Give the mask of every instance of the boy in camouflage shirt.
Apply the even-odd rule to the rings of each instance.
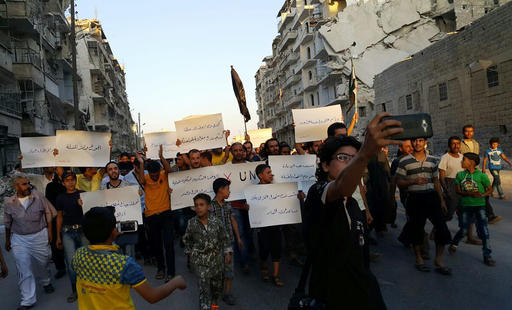
[[[185,254],[190,256],[190,261],[194,272],[199,278],[199,301],[201,310],[210,310],[217,302],[223,291],[223,272],[224,264],[230,264],[231,260],[232,247],[227,233],[220,221],[214,215],[209,212],[211,202],[211,198],[207,194],[201,193],[194,197],[194,209],[196,213],[195,217],[189,220],[188,225],[183,240],[185,247]]]

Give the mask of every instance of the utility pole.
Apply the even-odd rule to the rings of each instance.
[[[80,120],[79,100],[78,91],[78,86],[77,63],[76,37],[75,20],[75,0],[71,0],[71,30],[70,39],[72,59],[72,77],[73,91],[74,113],[74,120],[75,130],[81,130],[82,128]]]
[[[141,138],[141,126],[140,115],[140,111],[138,114],[138,121],[137,132],[138,140],[141,140],[142,136]],[[138,143],[137,145],[137,149],[140,148],[140,144],[142,143]]]

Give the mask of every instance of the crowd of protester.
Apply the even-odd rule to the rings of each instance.
[[[191,150],[172,159],[164,158],[161,146],[158,160],[147,159],[144,151],[123,153],[100,169],[89,167],[76,171],[67,167],[44,168],[45,188],[34,188],[24,173],[17,173],[13,179],[16,194],[5,202],[6,251],[15,257],[21,301],[19,309],[29,309],[36,304],[36,277],[49,295],[54,292],[49,265],[50,257],[56,268],[56,280],[68,275],[71,290],[66,302],[78,302],[79,309],[134,308],[129,292],[132,287],[148,302],[153,303],[186,286],[182,277],[177,275],[175,263],[175,246],[181,246],[187,258],[187,268],[197,275],[199,288],[199,309],[217,309],[221,298],[228,306],[238,303],[232,292],[237,264],[244,275],[250,274],[251,264],[258,261],[261,279],[276,287],[284,287],[285,281],[280,276],[280,264],[284,258],[303,269],[296,297],[308,295],[313,301],[309,309],[335,309],[340,299],[352,309],[386,309],[378,283],[370,268],[370,262],[381,255],[370,252],[369,245],[377,241],[369,234],[373,229],[379,237],[391,227],[396,228],[397,206],[395,191],[399,188],[399,200],[405,206],[407,221],[398,240],[413,249],[416,269],[425,273],[432,269],[424,262],[431,257],[427,248],[431,239],[435,244],[434,270],[443,275],[452,275],[452,270],[443,263],[445,245],[452,255],[465,235],[468,243],[482,245],[484,264],[495,266],[491,253],[488,224],[497,223],[502,218],[495,215],[489,199],[495,189],[500,199],[506,199],[499,179],[503,161],[512,165],[499,146],[499,139],[491,138],[488,149],[481,155],[478,141],[473,139],[474,129],[471,125],[463,127],[463,137],[453,136],[447,142],[449,151],[439,159],[428,153],[426,138],[403,141],[392,140],[391,135],[402,131],[395,120],[380,121],[382,114],[369,123],[362,142],[352,137],[343,123],[334,123],[329,127],[326,140],[291,146],[273,137],[255,148],[247,135],[244,142],[213,150]],[[245,200],[230,201],[230,181],[221,177],[212,182],[214,198],[201,192],[194,197],[192,207],[174,210],[168,177],[171,173],[215,165],[225,165],[260,162],[255,171],[260,184],[271,184],[273,180],[272,167],[268,165],[268,156],[313,154],[317,156],[317,182],[306,192],[296,193],[302,208],[302,224],[275,226],[251,229],[249,222],[249,206]],[[136,232],[119,234],[112,208],[94,208],[84,214],[80,194],[84,192],[134,186],[139,186],[143,219]],[[148,284],[141,266],[136,262],[155,267],[154,278],[165,283],[154,288]],[[456,215],[460,229],[453,239],[446,225]],[[397,156],[390,165],[387,145],[399,145]],[[1,278],[9,274],[0,250]],[[427,234],[424,229],[427,218],[433,225],[433,230]],[[485,173],[487,166],[493,177],[492,184]],[[472,235],[472,226],[476,226],[478,239]],[[304,288],[306,280],[309,285],[307,295]],[[480,170],[480,155],[484,156]]]

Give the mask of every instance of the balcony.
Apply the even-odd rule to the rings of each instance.
[[[300,66],[299,71],[303,70],[316,65],[317,61],[316,59],[307,59],[303,64],[302,62],[301,68]]]
[[[286,96],[284,99],[284,103],[286,108],[294,107],[295,106],[302,101],[302,96],[296,95],[292,95],[290,96]]]
[[[297,36],[297,32],[292,30],[291,30],[287,32],[286,33],[283,38],[280,42],[278,46],[278,50],[281,52],[284,48],[288,46],[288,44],[293,42],[296,40]]]
[[[7,114],[7,115],[16,117],[21,119],[22,115],[22,106],[20,101],[21,95],[19,92],[14,91],[10,92],[0,92],[0,113]]]
[[[302,30],[299,31],[298,41],[297,39],[293,47],[293,50],[297,53],[300,47],[300,46],[313,40],[314,36],[313,31],[308,27],[310,26],[305,25]]]
[[[292,25],[293,29],[298,29],[300,25],[304,23],[305,20],[313,15],[313,11],[315,7],[315,5],[306,5],[303,7],[297,8],[298,13],[296,17],[294,18],[293,23]]]
[[[300,80],[300,75],[298,74],[294,74],[290,76],[289,76],[284,83],[282,88],[285,89],[289,88],[290,87],[296,83]]]
[[[20,1],[7,1],[7,9],[9,21],[9,27],[19,33],[24,33],[32,35],[36,35],[38,33],[37,28],[35,24],[34,16],[39,16],[40,6],[39,1],[33,0],[22,0]]]
[[[284,30],[286,25],[290,22],[293,21],[296,16],[296,12],[297,11],[293,10],[290,12],[285,12],[281,13],[281,20],[278,25],[278,31],[280,34]]]

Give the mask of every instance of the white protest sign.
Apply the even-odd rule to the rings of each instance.
[[[309,190],[316,182],[316,180],[311,180],[313,181],[307,181],[299,182],[298,185],[298,189],[303,192],[307,195],[309,191]]]
[[[296,224],[302,222],[300,203],[297,197],[298,190],[297,183],[282,183],[278,184],[253,185],[245,188],[245,195],[249,208],[249,220],[251,228],[263,227],[290,224]]]
[[[25,168],[48,167],[55,167],[55,157],[53,154],[54,150],[56,147],[56,136],[49,136],[47,137],[23,137],[19,138],[20,149],[23,157],[22,160],[22,167]]]
[[[260,163],[255,162],[253,163],[231,164],[229,163],[224,165],[207,167],[171,173],[168,175],[169,185],[173,190],[171,197],[171,206],[173,210],[179,209],[193,205],[193,197],[199,193],[205,193],[214,196],[213,189],[213,183],[216,178],[225,178],[231,181],[230,190],[231,193],[228,201],[244,199],[244,189],[251,184],[257,184],[259,181],[255,173],[256,166]]]
[[[226,146],[222,116],[222,114],[217,114],[207,115],[184,119],[179,121],[175,121],[177,136],[181,141],[183,143],[179,146],[185,150],[197,149],[201,150],[218,148]]]
[[[316,163],[316,155],[307,155],[295,155],[273,156],[269,156],[269,164],[274,175],[274,179],[276,183],[300,182],[305,181],[315,181]]]
[[[145,143],[147,148],[146,157],[153,159],[159,159],[158,152],[159,154],[159,146],[162,145],[163,149],[163,154],[164,158],[176,158],[178,152],[183,152],[182,148],[181,148],[176,145],[177,137],[176,132],[170,131],[168,132],[159,132],[144,134]]]
[[[135,185],[136,186],[128,186],[120,188],[111,189],[88,192],[84,192],[79,195],[83,203],[82,207],[84,214],[92,208],[95,207],[102,207],[111,206],[115,208],[115,212],[116,220],[120,222],[125,221],[136,221],[140,224],[142,224],[142,212],[139,191],[139,186]]]
[[[321,140],[327,138],[327,129],[330,124],[337,122],[342,122],[343,118],[340,104],[326,107],[307,109],[293,109],[292,112],[295,125],[295,139],[296,143],[315,141]]]
[[[76,131],[56,130],[56,143],[58,151],[58,155],[56,157],[56,165],[59,166],[84,167],[102,167],[110,161],[110,151],[109,142],[111,138],[111,133],[90,132],[86,131]]]
[[[265,129],[250,130],[249,129],[248,134],[252,143],[254,148],[258,147],[262,144],[260,143],[265,143],[268,139],[272,138],[272,128],[263,128]]]

